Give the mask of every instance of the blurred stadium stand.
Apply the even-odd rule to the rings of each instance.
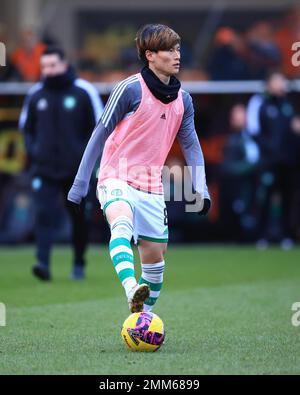
[[[31,27],[37,34],[37,38],[46,45],[53,42],[61,44],[77,67],[82,77],[94,82],[105,103],[114,83],[139,70],[133,41],[136,29],[144,23],[155,22],[169,24],[182,35],[183,43],[182,50],[183,70],[180,77],[184,88],[192,94],[195,107],[195,122],[206,160],[207,177],[214,204],[209,217],[201,220],[194,214],[184,214],[184,208],[174,201],[168,204],[172,239],[179,242],[202,241],[231,241],[250,242],[254,240],[255,215],[245,226],[243,236],[239,237],[238,229],[228,214],[226,204],[226,187],[222,171],[224,156],[224,147],[230,135],[229,112],[236,103],[246,104],[253,93],[262,92],[263,86],[261,79],[270,67],[279,67],[291,80],[289,96],[299,114],[300,67],[292,67],[290,62],[292,41],[300,41],[300,12],[295,1],[268,0],[247,2],[240,2],[236,0],[219,1],[175,0],[170,1],[120,0],[66,0],[62,2],[54,0],[1,0],[0,40],[8,46],[7,68],[0,68],[0,105],[0,243],[28,242],[33,239],[33,214],[26,160],[22,137],[16,128],[24,97],[32,83],[24,82],[11,56],[20,43],[20,33]],[[88,207],[92,225],[91,239],[98,242],[106,241],[108,234],[95,197],[91,197]],[[56,240],[64,242],[71,236],[67,216],[62,211],[60,229]],[[296,239],[300,239],[299,191],[295,198],[295,207],[293,219]],[[179,148],[175,143],[167,162],[183,160]],[[273,220],[275,225],[280,206],[274,198]],[[218,75],[218,69],[225,71],[225,55],[228,74]]]

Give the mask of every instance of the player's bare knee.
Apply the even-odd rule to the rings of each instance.
[[[127,239],[130,241],[132,237],[133,233],[133,224],[132,219],[128,217],[123,215],[124,216],[119,216],[113,220],[110,224],[110,226],[111,234],[112,238],[120,238],[122,237]]]
[[[129,218],[131,220],[133,219],[133,215],[131,207],[128,202],[124,201],[115,201],[111,203],[110,203],[106,209],[105,215],[109,224],[111,225],[111,223],[121,216],[125,216]]]
[[[166,244],[162,246],[162,255],[164,256],[166,254],[167,250],[167,244]]]
[[[162,244],[160,243],[151,242],[143,240],[139,240],[139,251],[141,259],[142,262],[146,264],[149,263],[158,263],[164,260],[164,252],[165,254],[167,248],[167,244],[165,243]]]
[[[161,256],[157,255],[148,255],[147,257],[147,255],[142,259],[142,263],[145,264],[149,263],[150,264],[158,263],[163,261],[164,259],[162,255]]]

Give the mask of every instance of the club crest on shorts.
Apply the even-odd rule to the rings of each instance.
[[[116,196],[122,196],[123,194],[122,190],[120,189],[114,189],[111,191],[111,195]]]

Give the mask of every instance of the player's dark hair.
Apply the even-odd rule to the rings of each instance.
[[[159,24],[147,24],[139,29],[135,39],[139,58],[146,63],[148,63],[145,54],[147,50],[157,52],[160,50],[168,50],[174,47],[175,45],[180,44],[181,40],[180,36],[173,30],[169,27],[165,25]]]
[[[60,59],[61,60],[66,60],[66,55],[63,49],[59,47],[55,46],[49,46],[43,51],[42,56],[45,55],[53,55],[53,54],[57,55]]]

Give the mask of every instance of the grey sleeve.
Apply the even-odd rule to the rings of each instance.
[[[114,130],[117,124],[127,115],[133,112],[135,112],[139,105],[141,100],[141,87],[139,82],[136,76],[132,76],[116,85],[116,86],[111,93],[100,120],[106,128],[110,131]]]
[[[108,132],[100,120],[98,123],[91,136],[84,152],[79,168],[72,186],[68,194],[68,200],[78,204],[81,202],[82,198],[86,196],[88,191],[89,184],[92,172],[96,162],[102,153],[105,142],[109,135]]]
[[[125,80],[118,84],[113,90],[105,107],[102,115],[94,130],[86,147],[73,184],[68,194],[68,200],[78,204],[81,202],[82,198],[87,196],[90,179],[97,159],[101,157],[105,143],[110,134],[112,133],[116,126],[128,113],[136,111],[141,100],[141,90],[139,84],[135,86],[131,86],[134,84],[124,84]]]
[[[177,137],[187,165],[190,168],[193,186],[195,190],[202,195],[204,194],[204,198],[210,198],[206,183],[205,168],[205,164],[203,155],[199,140],[195,129],[194,118],[194,109],[191,96],[187,92],[183,91],[184,113],[181,125],[177,135]]]

